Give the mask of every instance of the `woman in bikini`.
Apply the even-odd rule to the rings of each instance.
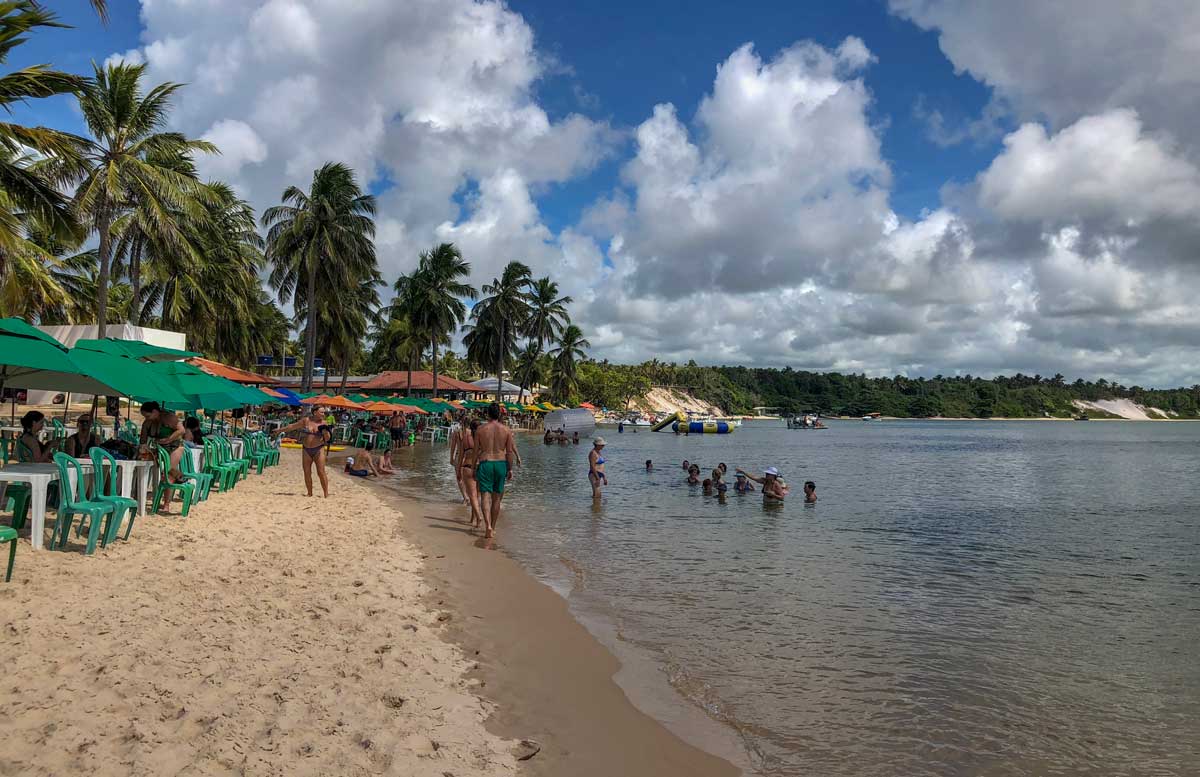
[[[605,472],[605,460],[603,456],[603,449],[606,443],[602,437],[596,437],[593,442],[593,447],[588,456],[589,467],[588,476],[592,489],[593,501],[601,500],[601,489],[608,484]]]
[[[478,420],[472,419],[469,423],[465,423],[460,432],[458,463],[461,479],[462,490],[471,508],[471,527],[478,527],[482,525],[482,512],[480,496],[475,477],[475,470],[477,463],[475,433],[479,425]]]
[[[315,464],[325,499],[329,496],[328,480],[325,467],[326,461],[326,447],[332,436],[330,427],[324,423],[324,413],[319,407],[314,406],[309,416],[302,417],[294,423],[273,432],[273,436],[278,437],[289,432],[298,430],[303,432],[302,447],[302,458],[307,496],[313,496],[312,468]]]

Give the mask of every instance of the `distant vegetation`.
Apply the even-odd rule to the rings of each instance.
[[[633,366],[612,365],[604,362],[586,362],[579,365],[579,398],[610,408],[624,407],[631,397],[639,396],[654,384],[689,388],[695,396],[736,414],[750,413],[755,406],[779,407],[783,413],[819,412],[826,415],[860,416],[872,412],[898,417],[1071,417],[1078,414],[1072,400],[1127,399],[1187,418],[1200,418],[1200,387],[1160,390],[1129,387],[1103,380],[1067,382],[1062,374],[1048,378],[1018,374],[987,379],[969,376],[921,378],[869,378],[863,375],[798,371],[789,368],[703,367],[692,362],[686,365],[663,364],[656,360]],[[1089,411],[1092,417],[1104,417],[1104,413]]]

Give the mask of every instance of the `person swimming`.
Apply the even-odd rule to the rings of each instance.
[[[683,460],[682,465],[682,469],[686,472],[690,471],[690,462],[687,460]]]
[[[650,471],[653,469],[653,465],[652,460],[647,459],[645,463],[645,467],[646,471]]]
[[[815,483],[811,480],[805,482],[804,486],[805,502],[811,504],[817,502],[816,488]]]
[[[700,470],[698,466],[693,464],[688,471],[687,483],[690,485],[698,485],[701,481],[699,476]]]
[[[713,495],[713,481],[709,478],[704,479],[702,485],[704,495]]]
[[[740,472],[736,474],[734,489],[735,493],[742,494],[752,493],[756,490],[747,477],[745,473]]]

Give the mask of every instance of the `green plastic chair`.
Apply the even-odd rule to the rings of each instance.
[[[124,520],[128,518],[124,540],[128,541],[137,512],[137,500],[119,495],[117,483],[120,473],[116,458],[104,448],[94,447],[89,453],[93,466],[94,492],[96,501],[112,503],[114,507],[114,517],[105,538],[105,543],[114,541]],[[102,485],[107,471],[107,486]]]
[[[236,484],[240,468],[235,465],[223,463],[220,448],[215,439],[211,437],[205,437],[202,442],[205,451],[204,460],[204,472],[211,475],[219,492],[224,492],[232,489]]]
[[[275,466],[279,464],[280,458],[280,450],[276,447],[272,446],[266,434],[260,431],[251,435],[255,442],[256,450],[267,455],[267,462],[268,466]]]
[[[186,450],[181,460],[181,470],[185,479],[194,482],[197,488],[197,501],[206,501],[209,497],[214,478],[212,474],[197,471],[190,450]]]
[[[61,548],[65,547],[70,528],[76,514],[85,516],[88,522],[88,539],[85,554],[93,555],[97,539],[101,539],[101,547],[107,545],[108,529],[113,519],[115,508],[113,503],[88,499],[85,479],[78,461],[62,452],[56,452],[53,458],[59,472],[60,484],[60,496],[56,519],[50,543],[52,549],[57,538]],[[75,488],[70,487],[70,470],[75,473]],[[101,534],[101,521],[102,517],[106,524],[103,538]],[[82,520],[77,534],[82,534]]]
[[[23,527],[27,519],[31,496],[31,487],[24,483],[12,483],[7,486],[5,494],[5,509],[11,510],[13,516],[11,525],[13,529],[19,532]]]
[[[245,457],[238,457],[234,456],[230,442],[225,437],[219,436],[213,436],[221,451],[222,463],[236,465],[240,474],[240,478],[244,480],[248,477],[250,465],[250,460]]]
[[[171,492],[180,492],[182,499],[181,515],[186,518],[195,499],[195,484],[187,482],[173,483],[169,482],[170,459],[166,450],[160,446],[155,445],[156,453],[160,474],[155,490],[153,502],[156,513],[161,503],[161,498],[165,492],[168,496],[168,507]]]
[[[253,467],[257,468],[257,473],[261,475],[267,463],[269,457],[263,452],[257,449],[253,436],[249,434],[245,434],[241,438],[243,442],[243,458],[247,459]]]
[[[0,543],[7,543],[10,545],[8,562],[5,583],[11,581],[12,574],[15,558],[18,534],[16,529],[5,527],[0,527]]]

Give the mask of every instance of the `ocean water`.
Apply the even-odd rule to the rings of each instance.
[[[525,464],[507,498],[501,548],[562,593],[583,620],[596,619],[672,683],[678,704],[696,704],[739,737],[754,775],[1199,775],[1200,753],[1200,423],[832,422],[826,431],[790,431],[780,422],[749,422],[730,437],[604,431],[610,485],[600,506],[592,503],[586,477],[586,446],[546,447],[534,436],[519,438]],[[700,463],[706,474],[719,462],[753,471],[777,465],[793,491],[783,506],[764,506],[759,495],[715,499],[684,483],[683,458]],[[453,489],[443,446],[401,457],[408,470],[395,487],[428,497],[428,481]],[[810,478],[818,485],[818,504],[804,506],[800,486]]]

